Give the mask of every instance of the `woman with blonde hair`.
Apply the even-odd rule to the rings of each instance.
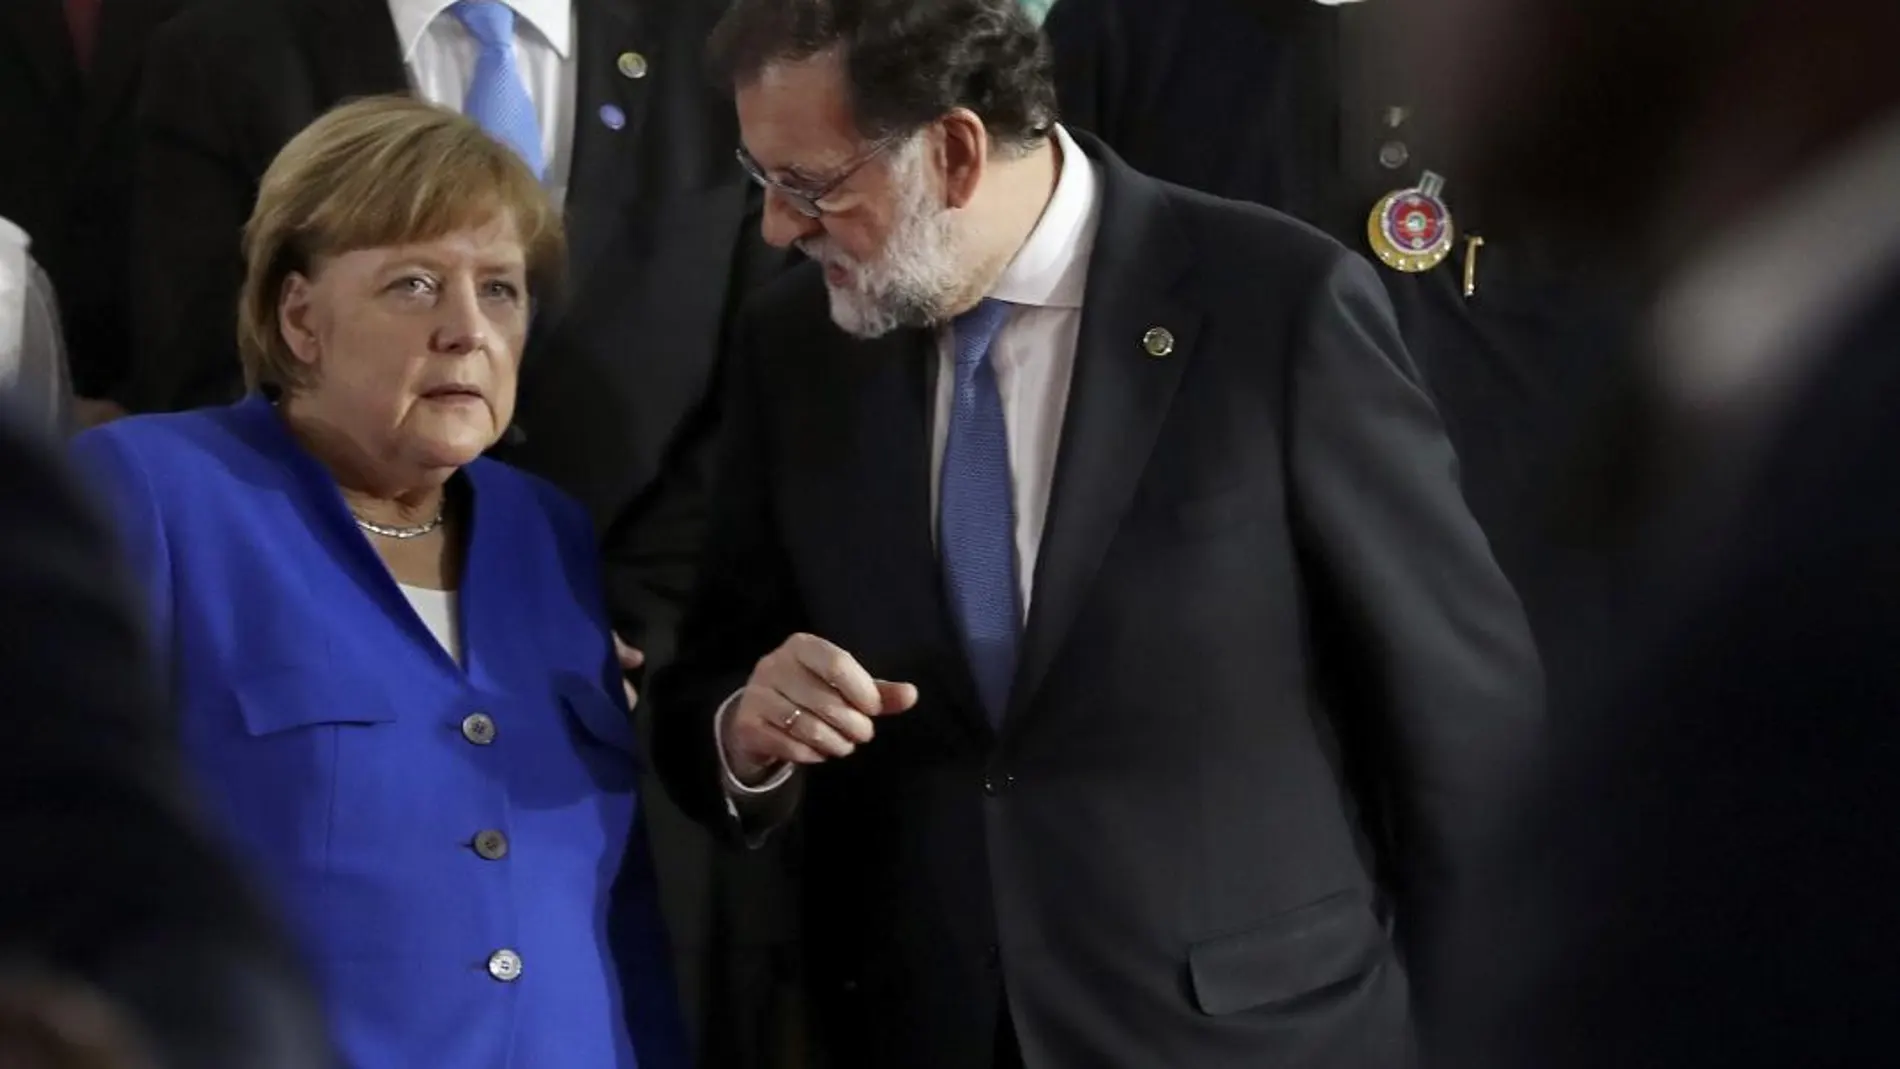
[[[248,264],[237,326],[251,395],[231,407],[126,419],[81,435],[75,448],[103,477],[152,600],[187,749],[211,806],[297,933],[319,979],[344,1062],[356,1069],[684,1067],[688,1062],[635,787],[639,758],[605,610],[591,524],[581,508],[547,483],[482,456],[509,425],[531,311],[566,257],[558,215],[521,159],[466,118],[407,98],[376,98],[329,112],[286,146],[266,174],[244,239]]]

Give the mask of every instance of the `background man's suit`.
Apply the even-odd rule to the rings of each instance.
[[[703,73],[704,42],[724,6],[719,0],[581,0],[575,5],[577,70],[573,158],[565,205],[572,254],[565,293],[539,314],[524,362],[516,423],[522,434],[497,455],[554,481],[584,503],[602,527],[610,606],[619,633],[663,663],[701,532],[702,464],[709,462],[715,417],[710,399],[729,312],[752,283],[783,264],[757,240],[757,194],[733,159],[738,136],[731,103]],[[403,58],[386,0],[204,0],[156,41],[141,98],[136,217],[136,368],[125,403],[136,411],[165,410],[229,400],[242,390],[231,325],[241,272],[239,237],[262,174],[283,144],[326,109],[351,98],[410,90]],[[703,834],[662,803],[652,810],[654,848],[689,1012],[704,1005],[706,988],[748,987],[744,1000],[765,999],[756,982],[719,976],[719,968],[760,969],[750,948],[773,940],[771,907],[751,904],[747,889],[775,859],[715,855]],[[716,1042],[742,1041],[753,1014],[715,994]],[[621,69],[629,52],[645,59],[638,78]],[[619,108],[619,129],[602,120],[607,107]],[[713,944],[734,950],[709,961]]]
[[[0,6],[0,146],[0,214],[27,230],[33,241],[32,253],[54,281],[64,314],[64,332],[77,393],[86,397],[106,397],[124,379],[129,355],[127,260],[133,138],[132,111],[145,42],[156,28],[189,0],[105,0],[100,4],[90,64],[82,70],[61,0],[9,0]]]
[[[142,619],[106,525],[45,446],[0,419],[0,681],[8,743],[0,749],[0,831],[11,850],[0,882],[0,955],[9,964],[75,977],[101,990],[150,1034],[163,1064],[211,1069],[319,1069],[326,1064],[323,1023],[286,949],[192,810],[171,720],[158,696]]]
[[[712,717],[761,656],[799,630],[839,643],[878,678],[916,683],[921,704],[880,724],[873,744],[802,779],[806,950],[822,1039],[839,1067],[988,1069],[1004,999],[1028,1066],[1352,1067],[1408,1064],[1407,984],[1390,931],[1406,942],[1461,876],[1467,838],[1479,834],[1491,770],[1518,758],[1536,733],[1538,676],[1520,609],[1456,488],[1452,455],[1369,268],[1317,233],[1278,215],[1147,180],[1079,136],[1104,173],[1102,206],[1056,475],[1011,706],[993,731],[951,628],[931,539],[928,401],[937,340],[921,330],[854,342],[830,321],[820,273],[803,267],[762,293],[745,321],[703,579],[673,668],[656,681],[658,759],[669,784],[702,820],[726,821]],[[1142,339],[1155,326],[1172,332],[1172,352],[1151,357]]]
[[[1634,301],[1580,270],[1564,252],[1493,222],[1440,152],[1437,119],[1411,89],[1403,49],[1389,47],[1402,0],[1362,0],[1333,7],[1311,0],[1059,0],[1044,25],[1054,50],[1062,120],[1095,133],[1142,172],[1213,194],[1268,205],[1318,226],[1370,261],[1367,219],[1385,194],[1418,185],[1426,171],[1442,172],[1456,237],[1448,260],[1428,272],[1408,274],[1374,263],[1394,303],[1405,342],[1436,401],[1458,455],[1464,494],[1521,597],[1540,640],[1547,642],[1580,627],[1596,628],[1608,607],[1603,565],[1581,547],[1566,544],[1551,501],[1568,477],[1571,453],[1607,393],[1608,370],[1622,351]],[[1549,664],[1554,688],[1595,673],[1594,657],[1582,664]],[[1476,292],[1464,293],[1468,266]]]

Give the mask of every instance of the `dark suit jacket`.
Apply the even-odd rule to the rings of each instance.
[[[128,365],[128,239],[134,90],[149,35],[189,0],[110,0],[102,5],[90,74],[83,74],[77,64],[60,0],[10,0],[0,7],[0,146],[0,214],[26,229],[33,241],[33,254],[53,280],[59,296],[76,393],[89,397],[105,396],[120,384]]]
[[[1746,480],[1697,480],[1721,496],[1681,494],[1635,541],[1648,598],[1621,623],[1622,644],[1590,733],[1566,745],[1555,780],[1515,808],[1527,814],[1520,838],[1497,851],[1503,878],[1475,903],[1450,952],[1468,964],[1441,1065],[1472,1069],[1595,1069],[1602,1066],[1858,1069],[1891,1061],[1893,1022],[1900,1014],[1899,856],[1891,816],[1900,806],[1900,492],[1895,415],[1900,406],[1900,263],[1835,333],[1809,350],[1803,380],[1755,455],[1761,462]],[[1681,452],[1643,451],[1645,464],[1666,464]]]
[[[738,139],[733,108],[703,74],[703,44],[724,5],[717,0],[580,0],[574,160],[566,210],[572,250],[566,299],[539,317],[525,360],[517,418],[522,440],[501,456],[550,479],[583,501],[601,527],[614,526],[608,549],[615,622],[635,645],[664,647],[674,606],[683,597],[698,532],[696,461],[712,431],[707,406],[730,300],[778,259],[763,252],[751,217],[758,200],[732,156]],[[232,321],[242,271],[239,238],[260,178],[282,145],[321,113],[350,98],[409,90],[386,0],[211,0],[169,26],[156,51],[142,92],[135,223],[137,366],[125,403],[140,412],[233,401],[242,391]],[[617,57],[630,50],[648,57],[649,74],[633,80],[618,72]],[[609,103],[626,113],[623,129],[609,129],[597,115]],[[662,483],[658,474],[678,456],[682,467]]]
[[[154,1037],[165,1064],[213,1069],[288,1069],[326,1065],[323,1026],[283,947],[228,861],[217,854],[190,803],[173,723],[158,698],[142,618],[105,526],[47,450],[6,425],[0,427],[0,655],[8,745],[0,748],[0,831],[11,850],[0,882],[0,958],[82,978],[123,1007]]]
[[[1508,575],[1523,594],[1539,637],[1554,637],[1586,610],[1603,611],[1603,580],[1594,561],[1566,542],[1548,500],[1567,477],[1572,449],[1606,391],[1604,372],[1622,352],[1633,303],[1605,279],[1584,275],[1567,251],[1513,230],[1495,228],[1439,151],[1433,116],[1412,90],[1387,38],[1399,0],[1327,6],[1309,0],[1059,0],[1044,25],[1054,49],[1063,121],[1093,131],[1140,171],[1206,192],[1267,205],[1315,224],[1370,260],[1367,217],[1385,194],[1415,185],[1428,168],[1443,173],[1457,237],[1451,257],[1432,272],[1405,274],[1374,263],[1398,313],[1402,333],[1442,413],[1459,459],[1464,493]],[[1486,239],[1476,258],[1477,293],[1468,299],[1462,290],[1472,234]]]
[[[988,727],[946,612],[931,537],[927,379],[938,353],[927,331],[854,342],[831,323],[819,273],[805,267],[766,290],[747,318],[701,587],[683,630],[680,661],[656,682],[657,761],[684,805],[712,823],[723,820],[712,718],[761,656],[801,629],[841,644],[878,677],[916,682],[923,698],[856,756],[819,768],[803,781],[807,951],[823,1035],[840,1066],[987,1069],[1003,994],[1030,1066],[1403,1066],[1409,1042],[1406,983],[1388,926],[1405,938],[1460,876],[1464,840],[1478,831],[1490,768],[1516,758],[1535,730],[1539,676],[1519,607],[1456,489],[1451,452],[1369,268],[1320,234],[1268,210],[1225,202],[1145,178],[1084,138],[1105,173],[1102,214],[1050,509],[1011,707],[999,734]],[[1173,332],[1173,355],[1149,357],[1141,340],[1156,325]]]

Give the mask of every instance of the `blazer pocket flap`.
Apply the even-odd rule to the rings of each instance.
[[[639,748],[631,717],[623,705],[594,686],[579,682],[564,682],[560,688],[561,701],[572,717],[590,737],[637,760]]]
[[[1288,912],[1256,929],[1195,943],[1189,950],[1189,971],[1195,1002],[1202,1013],[1215,1016],[1282,1003],[1350,979],[1365,972],[1383,934],[1362,897],[1349,891]]]
[[[378,682],[370,678],[342,679],[328,666],[276,669],[240,679],[233,685],[236,701],[246,732],[255,738],[320,725],[389,723],[396,720],[396,712]]]

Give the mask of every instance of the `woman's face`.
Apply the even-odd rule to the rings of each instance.
[[[314,370],[313,383],[298,390],[291,403],[299,414],[342,436],[368,463],[428,470],[455,469],[477,458],[500,437],[512,417],[520,357],[530,321],[525,256],[511,213],[489,222],[414,245],[358,250],[330,257],[315,265],[312,276],[291,275],[280,302],[280,327],[295,356]]]

